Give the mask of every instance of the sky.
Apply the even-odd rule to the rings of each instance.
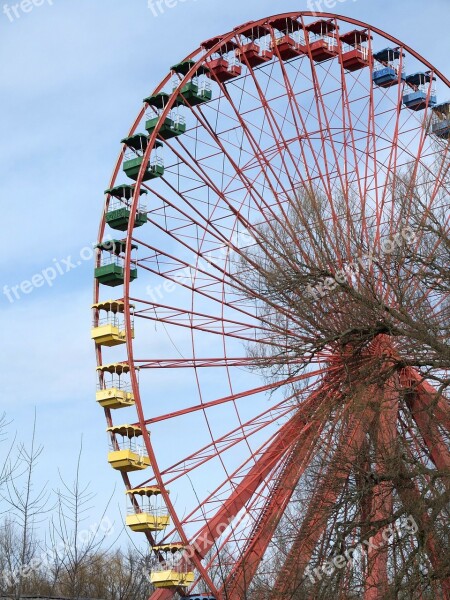
[[[20,4],[0,3],[0,97],[2,105],[0,113],[0,197],[2,209],[2,251],[0,255],[0,362],[1,408],[9,417],[9,439],[29,440],[36,408],[38,439],[44,446],[36,478],[54,488],[58,486],[58,471],[68,480],[72,479],[81,438],[83,442],[82,474],[97,495],[96,511],[100,511],[115,488],[113,504],[115,520],[124,502],[121,480],[106,464],[107,443],[103,413],[95,403],[95,358],[90,336],[93,270],[90,248],[95,241],[103,203],[103,195],[120,148],[119,141],[126,134],[143,101],[166,74],[170,66],[180,61],[203,41],[248,21],[287,11],[320,10],[320,2],[249,0],[166,0],[159,6],[149,6],[147,0],[35,0],[35,5],[26,0]],[[450,16],[450,0],[325,0],[330,12],[353,17],[393,34],[425,57],[447,76],[450,38],[438,32]]]

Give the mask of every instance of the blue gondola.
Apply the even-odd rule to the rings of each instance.
[[[404,55],[399,48],[386,48],[373,54],[373,58],[383,65],[374,69],[373,76],[373,82],[380,87],[390,87],[399,83],[399,81],[405,81],[406,77],[404,71],[400,72],[398,61]]]
[[[374,59],[380,62],[387,63],[392,62],[395,60],[399,60],[401,56],[405,56],[405,54],[401,52],[398,47],[394,48],[388,47],[374,53],[373,55]]]
[[[450,101],[448,101],[433,107],[432,132],[433,134],[443,139],[450,139]]]
[[[389,87],[395,85],[399,83],[399,73],[395,68],[391,67],[386,67],[373,72],[373,82],[380,87]],[[400,81],[405,81],[405,73],[402,72],[400,76]]]
[[[437,104],[437,98],[434,92],[429,90],[429,86],[435,78],[428,72],[419,72],[406,76],[406,82],[413,90],[403,95],[403,104],[411,110],[418,111],[423,110],[427,107],[435,107]]]
[[[449,139],[450,137],[450,119],[446,119],[446,120],[436,123],[433,124],[432,128],[432,132],[439,137],[443,138],[444,139]]]

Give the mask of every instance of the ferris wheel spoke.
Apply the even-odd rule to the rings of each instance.
[[[291,82],[287,75],[283,62],[280,58],[280,67],[282,71],[284,83],[287,92],[289,104],[298,137],[302,161],[307,177],[306,181],[312,181],[302,141],[306,137],[315,165],[320,165],[319,161],[309,136],[305,136],[301,132],[297,122],[297,118],[301,120],[303,132],[306,130],[304,119],[293,91]],[[281,149],[287,151],[294,165],[298,162],[292,155],[290,149],[290,145],[283,137],[282,131],[271,109],[269,101],[267,101],[258,83],[254,73],[252,72],[253,81],[257,87],[261,102],[266,109],[266,119],[270,125],[272,134],[275,139],[282,139]],[[297,167],[296,171],[299,179],[298,185],[291,181],[292,189],[294,190],[301,185],[305,185],[305,179]],[[328,234],[327,230],[324,226],[323,230],[327,233],[329,243],[333,248],[334,242],[332,237]],[[300,210],[298,204],[291,200],[290,203],[294,205],[294,210]],[[326,189],[324,176],[320,172],[320,177],[325,190]],[[297,236],[293,234],[291,242],[296,243]],[[309,231],[310,237],[310,241],[314,242],[313,237]],[[331,198],[331,191],[328,197]],[[290,196],[287,196],[288,201]],[[287,222],[289,225],[289,218]]]
[[[420,129],[418,145],[417,146],[417,157],[414,164],[413,171],[411,175],[411,183],[415,184],[417,180],[419,167],[421,163],[417,158],[422,156],[426,140],[427,140],[427,132],[426,128],[422,127]],[[414,188],[411,188],[410,193],[413,194]],[[389,185],[386,179],[386,187]],[[384,208],[382,205],[380,209]],[[393,231],[391,228],[391,234]]]
[[[399,136],[400,122],[401,106],[400,87],[399,87],[397,107],[396,108],[396,117],[394,129],[392,133],[392,142],[386,167],[387,174],[383,191],[381,196],[380,205],[380,211],[384,208],[387,202],[391,201],[391,211],[390,209],[391,224],[390,233],[397,233],[397,228],[400,223],[396,223],[395,216],[393,213],[395,205],[392,198],[392,193],[396,191],[392,189],[393,185],[393,181],[395,183],[399,168],[398,161],[400,147],[398,143]]]
[[[300,423],[298,417],[294,417],[291,421],[281,428],[274,440],[264,451],[242,480],[236,487],[232,494],[225,502],[216,514],[199,533],[196,539],[202,541],[202,547],[199,553],[204,558],[212,547],[215,541],[223,532],[222,527],[236,517],[270,473],[274,467],[285,455],[294,440],[296,440],[306,423]]]
[[[213,127],[202,113],[195,115],[199,122],[210,135],[217,146],[219,151],[226,157],[233,169],[234,175],[239,177],[247,192],[259,210],[263,208],[272,217],[267,222],[272,231],[273,235],[277,236],[277,232],[273,228],[271,221],[279,222],[280,218],[267,202],[262,194],[258,192],[255,182],[248,179],[243,169],[236,164],[231,156],[224,146],[219,137],[215,132]],[[254,156],[261,169],[260,173],[263,177],[275,200],[279,205],[279,194],[274,185],[278,185],[287,198],[287,191],[283,186],[280,179],[276,174],[272,166],[266,157],[266,153],[259,147],[259,143],[249,130],[249,128],[238,114],[237,119],[242,131],[250,145]],[[250,230],[252,230],[252,223],[245,221],[242,223]],[[225,194],[221,194],[223,200],[226,204],[227,199]],[[266,174],[266,170],[271,174],[273,180]],[[195,158],[191,155],[190,160],[195,162]],[[232,104],[228,95],[227,99]],[[242,218],[241,213],[238,218]]]
[[[235,480],[234,484],[225,490],[226,494],[223,499],[218,497],[220,487],[213,491],[195,511],[185,517],[183,522],[200,523],[201,527],[192,537],[191,546],[202,559],[210,550],[216,539],[220,538],[239,513],[265,483],[268,476],[283,462],[283,458],[288,451],[291,443],[291,436],[294,441],[312,427],[311,423],[303,424],[296,415],[275,433],[267,441],[255,454],[255,461],[246,460],[236,471],[232,476]],[[254,462],[253,466],[248,467],[250,462]],[[207,519],[206,527],[204,524]]]
[[[266,202],[262,196],[258,194],[259,202],[253,198],[253,191],[255,190],[254,182],[247,180],[235,164],[234,169],[240,177],[250,198],[255,202],[255,206],[260,209],[263,206],[270,211],[271,216],[273,220],[280,223],[279,218]],[[205,174],[204,170],[201,170],[202,173],[196,172],[197,176],[200,177],[204,184],[212,188],[219,198],[225,203],[227,203],[226,196],[219,191],[217,187],[213,183],[210,177]],[[205,224],[201,225],[199,220],[195,223],[210,234],[210,229],[213,224],[210,219],[206,221],[205,217],[198,211],[196,211],[197,217],[201,219],[205,219]],[[225,149],[216,136],[215,136],[220,152],[227,156],[231,160]],[[195,157],[189,154],[189,160],[190,168],[195,171],[192,165],[196,164]],[[158,196],[175,210],[181,211],[174,205],[169,203],[168,200],[161,196]],[[248,221],[243,221],[244,226],[251,231],[253,227]],[[228,240],[225,236],[219,232],[217,239],[221,241]],[[241,214],[236,212],[233,206],[229,205],[232,212],[242,219]],[[184,195],[182,198],[193,210],[195,210]],[[272,234],[278,235],[269,221],[269,225],[272,229]],[[179,195],[179,193],[172,185],[172,190]],[[269,245],[269,240],[265,237],[265,242]],[[181,159],[181,155],[177,153],[177,156]],[[277,194],[274,198],[278,198]],[[263,156],[262,152],[259,153]],[[184,216],[187,217],[186,213]]]
[[[219,357],[201,358],[197,357],[189,358],[157,359],[138,359],[134,362],[141,369],[175,369],[179,368],[198,369],[209,368],[232,367],[245,367],[249,368],[254,366],[255,362],[253,357],[244,356],[246,357]],[[304,365],[304,360],[296,358],[292,360],[292,364]],[[309,361],[309,364],[313,364],[313,361]]]
[[[268,341],[270,331],[268,328],[256,327],[255,324],[245,323],[220,317],[209,316],[193,311],[178,311],[174,308],[155,304],[151,308],[141,312],[135,316],[152,321],[159,322],[178,327],[192,329],[215,335],[219,335],[251,342],[255,340],[256,332],[266,333]],[[153,316],[150,311],[154,312]]]
[[[212,519],[216,518],[218,511],[241,489],[243,482],[249,483],[249,474],[255,465],[265,456],[267,451],[279,437],[279,433],[274,433],[249,457],[244,460],[233,472],[227,475],[227,479],[206,496],[202,503],[191,511],[182,522],[200,526],[192,536],[193,541],[202,539],[205,526]],[[232,539],[236,539],[235,524],[234,519],[240,520],[238,515],[243,509],[248,513],[261,498],[270,483],[271,478],[285,458],[282,452],[269,466],[263,477],[259,478],[259,483],[250,481],[251,493],[238,510],[235,516],[231,515],[226,516],[228,520],[224,520],[221,527],[217,529],[218,537],[213,540],[216,547],[216,540],[219,536],[226,543]],[[310,429],[309,424],[304,427],[300,426],[299,436],[301,436],[305,428]],[[230,529],[228,535],[224,534],[224,528],[229,525]],[[283,448],[287,451],[289,443],[285,439]],[[252,488],[253,482],[257,487]],[[242,496],[238,500],[244,500]],[[292,418],[289,423],[292,424]]]
[[[245,436],[249,437],[274,423],[274,418],[281,419],[287,416],[292,412],[292,407],[288,404],[290,397],[258,415],[242,425],[240,425],[224,435],[211,442],[197,451],[191,454],[174,464],[160,472],[166,478],[165,481],[168,484],[184,476],[186,472],[202,466],[207,462],[216,457],[218,452],[224,452],[244,441]],[[142,485],[153,482],[153,478],[146,481]]]
[[[324,385],[323,387],[313,390],[307,401],[305,401],[297,411],[283,427],[286,449],[291,443],[296,444],[298,439],[308,436],[309,432],[314,431],[320,435],[324,426],[324,413],[323,408],[325,400],[333,395]],[[267,452],[280,437],[279,432],[272,435],[254,454],[255,464],[248,469],[254,462],[251,457],[244,461],[229,478],[239,483],[234,484],[229,488],[226,483],[213,491],[205,501],[202,510],[199,514],[200,521],[216,510],[219,502],[219,513],[231,500],[237,489],[246,488],[243,482],[247,482],[251,473],[258,469],[262,459],[266,465]],[[261,496],[261,493],[256,494],[257,486],[248,497],[247,511],[252,515],[255,510],[259,512],[263,508],[256,508],[257,503],[264,500],[265,495]],[[282,464],[275,461],[269,469],[268,474],[278,472]],[[331,437],[340,417],[339,410],[334,418],[334,425],[327,431]],[[294,423],[294,438],[290,441],[286,433]],[[261,480],[260,484],[267,490],[271,488],[270,482]],[[187,516],[185,520],[192,520],[195,511]],[[205,507],[209,504],[213,504],[208,513]],[[326,438],[325,447],[329,446],[330,438]],[[222,487],[224,487],[224,492],[219,496]],[[314,447],[310,447],[309,451],[313,451]],[[198,533],[203,534],[205,528]],[[227,543],[225,538],[221,544]],[[317,450],[317,438],[315,444]]]
[[[375,112],[376,108],[374,95],[375,91],[372,86],[370,90],[370,102],[368,114],[368,127],[367,150],[367,173],[369,176],[369,162],[372,158],[373,164],[369,181],[372,179],[373,183],[375,198],[375,211],[376,213],[375,234],[374,244],[378,241],[380,223],[379,222],[379,217],[382,213],[380,209],[379,186],[379,180],[378,171],[380,162],[378,158],[377,137],[382,137],[383,131],[377,133],[377,121]],[[400,74],[402,71],[402,63],[403,53],[400,48],[400,63],[398,67]],[[373,80],[373,65],[371,68],[371,77]],[[400,96],[400,91],[398,91],[397,101]],[[383,95],[387,98],[387,90]],[[387,129],[388,122],[385,126]],[[401,88],[399,83],[398,88]]]
[[[194,157],[185,144],[179,141],[178,145],[184,152],[184,156],[174,148],[172,151],[183,164],[187,158],[190,168],[199,180],[216,194],[218,199],[229,206],[231,213],[241,219],[244,226],[249,227],[250,223],[242,217],[228,200],[225,191],[220,190],[212,178],[214,174],[209,175],[202,166],[195,161],[195,155]],[[257,207],[263,205],[267,206],[262,195],[258,191],[253,181],[249,180],[241,169],[233,162],[231,157],[222,144],[218,136],[215,136],[214,140],[217,146],[217,152],[227,158],[235,172],[234,176],[238,176],[247,195]],[[197,214],[198,218],[205,222],[204,231],[210,233],[210,229],[213,224],[212,219],[208,218],[195,208],[189,201],[185,194],[181,195],[167,180],[166,184],[169,188],[183,199]],[[222,242],[227,240],[227,239],[223,234],[219,238]],[[277,215],[272,210],[273,218],[276,219]],[[173,205],[173,209],[182,210],[174,205]]]
[[[319,224],[327,237],[328,242],[339,262],[339,253],[335,243],[340,237],[336,231],[339,227],[338,220],[334,211],[332,187],[331,184],[331,173],[329,172],[324,143],[323,138],[323,132],[317,100],[316,98],[315,105],[316,111],[316,116],[318,123],[318,132],[321,136],[322,143],[320,155],[318,155],[309,136],[305,136],[298,133],[300,140],[306,139],[314,163],[319,170],[319,175],[322,186],[322,190],[326,193],[332,214],[331,221],[334,231],[334,236],[331,236],[323,222]],[[295,112],[301,123],[303,131],[307,130],[300,106],[297,101],[295,93],[293,89],[291,80],[288,76],[285,65],[279,56],[280,62],[280,66],[286,88],[289,103],[293,116]],[[314,77],[315,75],[314,66],[312,66],[312,83],[315,83]],[[322,161],[325,166],[325,173],[319,168]],[[305,168],[308,169],[307,165],[308,161],[305,160]],[[319,160],[321,155],[323,161]],[[310,110],[308,114],[312,114]]]
[[[230,302],[224,300],[222,287],[215,296],[207,290],[215,284],[224,285],[226,279],[226,285],[237,293],[245,293],[254,300],[262,300],[276,310],[276,304],[263,296],[263,291],[259,292],[246,283],[242,282],[238,275],[233,274],[214,263],[214,270],[207,270],[206,266],[202,268],[177,259],[173,256],[160,251],[159,255],[164,256],[171,261],[165,269],[159,259],[156,267],[151,267],[143,261],[139,262],[140,267],[173,283],[192,291],[192,284],[187,281],[187,277],[180,277],[179,274],[186,273],[186,269],[191,269],[205,278],[204,286],[196,285],[195,294],[202,296],[222,306],[227,306],[236,311],[249,316],[255,317],[254,313],[245,310],[242,306],[242,299],[238,298]],[[291,319],[294,325],[297,320],[293,309],[282,309],[278,306],[278,311]],[[158,293],[162,286],[152,289],[151,293]],[[141,245],[153,249],[144,242],[137,240]],[[260,315],[259,320],[263,323],[268,322]],[[272,256],[272,261],[277,265]]]
[[[364,113],[366,107],[362,108],[360,115],[353,115],[351,108],[351,94],[352,88],[356,86],[356,81],[353,81],[352,87],[349,86],[346,78],[343,63],[341,69],[342,92],[344,97],[342,108],[342,116],[343,130],[350,140],[350,148],[347,142],[347,138],[343,139],[343,148],[339,154],[339,158],[343,157],[345,170],[347,171],[347,165],[349,160],[349,154],[352,154],[354,174],[361,204],[361,212],[363,216],[366,214],[366,203],[367,199],[363,190],[362,184],[363,180],[360,169],[360,157],[358,153],[355,133],[360,125],[361,117]],[[350,174],[345,172],[345,180],[344,199],[346,206],[347,214],[351,215],[350,197],[351,185]],[[350,247],[350,241],[353,233],[351,230],[351,219],[347,217],[347,255],[350,260],[352,251]],[[366,246],[368,242],[367,233],[367,228],[363,227],[362,233],[365,239]],[[368,31],[369,55],[371,51],[371,35]],[[342,47],[340,50],[342,63]],[[364,218],[362,223],[366,224]]]
[[[436,179],[432,193],[430,194],[426,204],[423,208],[423,216],[418,226],[416,248],[419,246],[422,240],[423,233],[422,229],[426,223],[427,216],[429,216],[434,202],[438,193],[443,188],[447,195],[450,195],[450,178],[447,185],[443,184],[444,177],[448,179],[448,175],[450,170],[450,162],[447,157],[443,157],[441,164],[439,168],[439,173],[435,178],[434,174],[432,179]],[[438,230],[435,242],[429,250],[428,254],[424,255],[422,259],[422,264],[415,275],[414,281],[412,285],[413,292],[417,291],[421,277],[426,276],[426,266],[428,261],[432,261],[440,246],[444,245],[444,241],[450,220],[448,216],[446,220],[442,225],[442,229]],[[420,302],[425,302],[432,293],[431,287],[419,298],[413,306],[414,310],[418,308]],[[436,317],[440,314],[436,309],[441,305],[445,305],[446,296],[443,293],[434,307],[434,313]],[[444,173],[442,171],[447,160],[447,166]]]
[[[194,406],[166,415],[145,421],[146,425],[167,419],[190,414],[194,412],[201,411],[230,402],[235,402],[238,400],[260,394],[269,391],[282,389],[286,385],[291,385],[307,379],[311,379],[330,372],[330,369],[326,368],[295,376],[290,376],[278,381],[262,386],[255,388],[251,388],[241,392],[233,394],[229,396]]]
[[[220,549],[226,547],[231,543],[244,542],[244,530],[248,530],[248,526],[243,527],[243,522],[246,516],[253,523],[261,508],[273,481],[287,458],[287,454],[280,457],[280,461],[273,464],[270,469],[236,516],[229,524],[229,528],[214,542],[214,546],[205,558],[211,562],[217,560]],[[199,538],[199,533],[204,529],[205,523],[216,516],[218,510],[234,493],[240,484],[247,477],[250,466],[254,464],[276,437],[274,434],[267,441],[254,455],[255,460],[248,459],[237,468],[235,472],[230,475],[228,482],[217,488],[207,497],[202,505],[193,511],[186,519],[190,523],[198,524],[199,528],[193,536],[193,540]],[[306,425],[299,434],[301,436],[305,431],[310,429],[310,425]]]
[[[293,83],[287,73],[286,67],[277,48],[277,53],[282,76],[283,84],[286,88],[288,99],[288,105],[294,120],[297,125],[297,118],[301,126],[301,132],[297,129],[301,147],[303,142],[307,145],[312,157],[312,163],[316,169],[324,191],[325,191],[331,200],[331,194],[330,181],[326,173],[323,172],[320,158],[315,149],[311,136],[305,135],[308,130],[302,108],[298,104],[293,87]],[[314,180],[309,169],[309,162],[304,154],[304,167],[306,171],[307,179],[310,182]],[[302,77],[307,77],[307,81],[311,83],[311,90],[315,90],[313,76],[309,77],[305,72]],[[306,114],[306,118],[312,117],[312,108],[308,108]],[[314,103],[314,100],[311,100],[311,107]],[[303,28],[305,26],[302,19]],[[299,69],[298,74],[301,74]]]
[[[271,162],[267,157],[267,151],[263,151],[259,144],[260,144],[250,130],[250,124],[244,119],[242,114],[238,111],[233,102],[229,91],[227,87],[221,84],[222,93],[228,102],[234,113],[236,120],[239,124],[243,133],[251,147],[253,154],[261,169],[261,173],[265,179],[266,184],[271,191],[275,200],[283,214],[283,210],[282,206],[279,202],[280,191],[287,198],[290,190],[293,189],[293,183],[288,169],[282,158],[282,163],[284,167],[284,173],[288,180],[289,184],[289,188],[285,187]],[[288,148],[280,130],[279,129],[278,134],[281,138],[282,142],[281,144],[272,127],[271,128],[271,137],[273,141],[273,149]],[[265,113],[265,118],[269,123],[268,114],[269,108],[265,100],[263,104],[263,109]],[[275,219],[281,218],[271,211],[271,216]],[[270,173],[270,177],[265,173]]]
[[[250,143],[261,168],[261,173],[265,176],[265,180],[274,197],[277,202],[284,220],[283,222],[284,226],[289,228],[289,221],[279,200],[280,192],[287,201],[290,196],[290,191],[297,189],[293,182],[290,178],[288,170],[285,169],[287,175],[290,182],[290,190],[288,190],[285,188],[271,163],[267,158],[267,152],[263,152],[259,146],[257,141],[251,133],[247,124],[232,103],[231,97],[227,89],[223,85],[223,93],[233,108],[236,116],[247,139]],[[283,136],[279,127],[276,134],[271,126],[271,134],[276,148],[289,150],[289,146]],[[272,222],[272,218],[276,222],[280,223],[279,217],[270,209],[271,220],[266,221],[267,224],[271,229],[273,235],[277,240],[278,236],[277,231],[273,229]],[[270,109],[268,102],[264,99],[265,118],[271,122],[268,116]],[[295,235],[292,235],[292,243],[297,243]],[[273,180],[268,177],[267,172],[272,176]],[[261,231],[257,234],[261,237]],[[267,238],[263,241],[268,242]],[[276,185],[278,189],[273,186]]]
[[[297,397],[297,392],[286,398],[275,406],[266,410],[256,417],[236,427],[228,433],[214,440],[204,447],[175,464],[161,471],[166,486],[185,476],[186,472],[191,472],[217,457],[219,453],[224,453],[260,432],[267,427],[273,425],[274,420],[284,421],[288,416],[291,423],[293,414],[292,400]],[[301,408],[296,411],[296,417],[313,418],[313,415],[319,412],[320,404],[316,404],[318,394],[315,386],[311,385],[303,392],[314,391],[312,397],[302,403]],[[236,469],[235,476],[254,460],[253,453]],[[259,449],[259,453],[278,435],[275,431]],[[209,495],[209,500],[216,498],[221,486]],[[329,393],[325,384],[322,393]],[[142,486],[153,481],[147,480]],[[195,512],[188,516],[192,517]]]
[[[285,467],[293,453],[289,453],[280,463],[276,465],[268,475],[263,483],[243,509],[238,517],[231,524],[229,528],[214,544],[214,548],[207,556],[207,568],[213,564],[227,548],[231,560],[227,570],[228,576],[223,578],[224,585],[229,589],[232,585],[236,591],[238,587],[233,582],[232,573],[237,565],[247,565],[246,576],[252,571],[257,569],[256,557],[251,555],[249,542],[253,540],[254,535],[260,535],[256,529],[258,523],[268,525],[269,516],[269,502],[274,511],[272,515],[272,520],[279,520],[281,516],[280,511],[281,507],[275,505],[272,499],[274,495],[282,502],[282,496],[274,485],[279,479],[280,473],[285,471]],[[249,562],[254,558],[252,566]],[[264,552],[261,544],[260,549]],[[264,543],[261,538],[260,543]]]
[[[340,190],[346,190],[346,183],[343,178],[334,141],[334,137],[332,134],[328,117],[326,105],[324,101],[318,76],[317,69],[315,62],[311,60],[311,67],[313,82],[317,92],[315,98],[317,116],[322,139],[322,153],[326,169],[326,176],[331,182],[331,173],[328,166],[333,164],[340,182]],[[325,140],[325,131],[327,134],[327,140],[330,145],[333,158],[332,162],[328,159]],[[333,213],[333,220],[337,218],[332,205],[332,189],[330,185],[330,208]],[[308,34],[307,44],[310,53],[311,52],[309,38]]]
[[[263,91],[253,70],[250,68],[250,76],[257,92],[259,101],[264,110],[264,120],[269,125],[271,134],[278,150],[285,173],[288,178],[291,190],[294,190],[296,186],[290,175],[291,168],[286,164],[285,153],[291,161],[292,169],[298,177],[299,183],[305,183],[305,180],[298,166],[299,161],[297,157],[292,154],[291,145],[285,138],[283,132],[283,126],[287,119],[288,108],[283,116],[272,108],[270,99],[266,99],[266,95]],[[291,121],[287,121],[290,125],[294,125],[296,133],[297,139],[301,139],[300,132],[296,122],[294,114],[292,112],[294,119]],[[282,70],[284,65],[281,60],[280,66]],[[305,162],[303,157],[303,163]]]
[[[273,339],[273,327],[271,330],[268,324],[264,326],[264,320],[260,319],[259,326],[256,321],[252,323],[239,321],[221,316],[208,315],[194,311],[185,310],[170,306],[136,300],[141,304],[147,304],[151,307],[134,312],[135,317],[168,325],[220,336],[224,338],[232,338],[254,343],[257,339],[259,345],[278,346]],[[289,353],[285,352],[279,359],[274,355],[272,364],[280,364],[288,358],[291,365],[306,365],[314,361],[309,357],[297,358],[293,352],[289,358]],[[242,357],[242,365],[257,366],[256,360],[250,357],[247,361]],[[229,303],[223,302],[222,307],[229,307]],[[212,362],[209,366],[215,366]],[[234,309],[234,304],[230,308]]]
[[[157,275],[172,274],[172,281],[177,282],[176,274],[179,278],[179,273],[186,273],[187,270],[197,271],[207,278],[210,278],[221,284],[226,280],[237,288],[242,287],[242,282],[235,275],[218,264],[217,260],[220,254],[227,255],[231,250],[237,253],[241,250],[228,242],[207,252],[202,252],[195,244],[191,246],[186,239],[183,240],[170,232],[171,237],[190,251],[192,251],[197,260],[197,265],[178,258],[173,255],[157,249],[144,241],[133,237],[133,241],[152,251],[152,256],[139,260],[139,265],[143,268]],[[152,260],[157,264],[157,268],[151,269],[146,263]],[[204,264],[203,268],[199,267],[198,262],[201,260]],[[161,257],[164,257],[167,261],[165,268]],[[193,242],[198,243],[198,238],[192,238]],[[165,233],[169,233],[167,230],[160,228]]]

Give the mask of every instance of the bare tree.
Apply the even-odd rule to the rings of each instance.
[[[69,486],[60,474],[62,487],[57,490],[57,515],[52,518],[50,528],[50,553],[53,579],[52,588],[62,594],[74,599],[87,596],[86,589],[98,565],[100,567],[114,542],[111,538],[114,531],[112,521],[107,517],[107,513],[112,495],[104,508],[99,522],[93,523],[89,521],[95,496],[90,490],[90,483],[86,484],[82,483],[81,476],[82,443],[81,442],[74,481]],[[105,542],[109,537],[108,547],[104,548]]]
[[[11,474],[6,483],[6,491],[3,498],[8,508],[8,516],[4,524],[3,551],[8,571],[10,593],[17,599],[21,598],[27,576],[30,570],[30,564],[36,559],[39,548],[39,543],[36,536],[36,528],[43,520],[48,510],[49,495],[46,484],[40,486],[35,490],[34,478],[36,469],[44,447],[36,445],[36,415],[35,413],[31,438],[29,447],[22,443],[17,448],[17,459],[11,458],[8,469]]]
[[[133,600],[136,598],[144,598],[149,596],[152,590],[147,571],[145,558],[139,551],[134,548],[129,547],[126,551],[117,550],[106,557],[103,578],[105,588],[103,592],[102,597],[112,600]]]
[[[312,361],[333,366],[322,381],[324,390],[314,417],[326,425],[317,435],[314,458],[300,481],[289,513],[281,522],[273,543],[273,554],[269,551],[249,592],[262,594],[275,585],[274,596],[282,589],[293,598],[331,598],[345,579],[348,598],[357,597],[370,585],[380,585],[369,577],[378,558],[388,567],[389,589],[376,590],[382,598],[414,598],[418,589],[424,599],[440,593],[450,573],[450,559],[435,548],[449,548],[450,471],[436,449],[448,455],[450,446],[448,423],[435,418],[433,404],[426,409],[414,407],[416,390],[424,380],[436,383],[435,402],[441,402],[448,416],[447,386],[450,363],[450,316],[449,163],[439,164],[439,178],[432,165],[418,170],[408,166],[392,177],[381,213],[362,201],[355,190],[335,190],[332,198],[311,187],[301,189],[288,201],[283,215],[274,215],[252,231],[253,241],[234,268],[233,290],[255,304],[260,323],[259,338],[247,347],[257,369],[271,382],[284,381],[307,369]],[[355,558],[327,575],[305,576],[305,569],[322,565],[359,544]],[[380,544],[380,534],[410,518],[417,524],[417,534],[401,537],[393,534]],[[349,437],[352,420],[371,424],[352,452]],[[291,384],[293,410],[302,405],[311,390]],[[310,563],[295,562],[296,538],[311,549]],[[396,432],[390,432],[386,416],[393,410],[389,399],[393,393],[397,399],[395,414]],[[407,385],[401,380],[411,367],[419,378]],[[372,539],[375,549],[367,553],[363,542]],[[291,576],[290,586],[281,585],[289,572]],[[281,571],[286,560],[291,561],[289,570]]]

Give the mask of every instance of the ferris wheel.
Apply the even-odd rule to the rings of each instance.
[[[406,280],[406,258],[399,270],[381,271],[381,258],[409,257],[421,242],[411,199],[420,185],[427,189],[426,207],[448,211],[450,114],[449,81],[414,50],[380,30],[347,17],[303,12],[279,15],[251,22],[207,41],[169,69],[161,84],[145,98],[125,138],[108,188],[99,232],[93,310],[98,379],[97,401],[105,410],[110,448],[107,461],[123,476],[129,512],[125,520],[130,529],[146,536],[153,558],[150,576],[156,600],[178,595],[232,600],[246,597],[250,590],[304,593],[301,598],[331,597],[326,582],[334,576],[336,597],[385,598],[417,547],[414,537],[382,545],[381,524],[399,527],[409,518],[421,529],[429,524],[421,560],[437,573],[441,564],[438,527],[418,508],[425,468],[449,469],[448,433],[450,410],[445,391],[436,382],[446,367],[415,364],[410,338],[374,318],[375,333],[365,334],[361,312],[369,280],[392,320],[403,307],[397,286]],[[404,443],[413,464],[423,467],[408,492],[380,477],[362,493],[361,474],[383,474],[391,447]],[[424,290],[411,280],[418,312],[435,320],[448,319],[447,289]],[[345,560],[345,550],[365,538],[360,516],[365,510],[376,524],[372,545],[381,549],[372,556],[362,551]],[[450,598],[450,575],[431,583],[436,598]],[[380,385],[365,368],[376,363],[377,373],[398,361]],[[342,563],[325,572],[324,563],[344,554]],[[440,254],[438,243],[429,250],[431,257]]]

